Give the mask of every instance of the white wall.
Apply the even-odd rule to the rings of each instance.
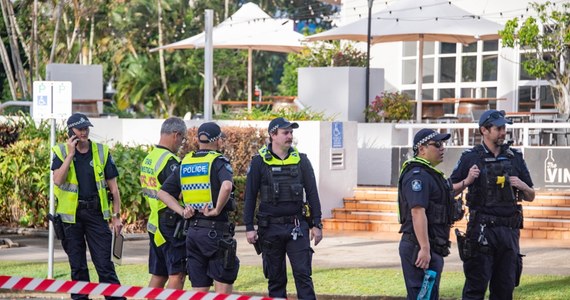
[[[298,100],[313,111],[324,112],[326,116],[335,118],[335,120],[365,122],[364,110],[366,105],[366,80],[366,68],[356,67],[319,67],[315,68],[298,68]],[[370,70],[370,77],[369,96],[370,102],[384,90],[384,70],[374,68]]]

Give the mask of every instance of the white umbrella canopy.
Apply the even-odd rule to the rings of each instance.
[[[218,25],[213,28],[212,41],[214,48],[244,49],[248,49],[248,110],[251,110],[252,96],[252,50],[270,51],[277,52],[294,52],[299,51],[304,47],[302,44],[303,35],[293,30],[293,22],[288,19],[273,19],[255,4],[250,2],[245,4],[231,16]],[[205,32],[196,35],[177,42],[149,50],[152,52],[164,49],[185,49],[204,48],[205,44]]]
[[[499,38],[498,31],[503,28],[500,24],[477,16],[456,6],[449,1],[433,0],[404,0],[395,2],[382,11],[371,15],[371,43],[410,41],[419,41],[419,70],[416,95],[417,104],[416,115],[417,120],[421,122],[422,110],[423,60],[423,41],[430,41],[468,44],[479,40],[490,40]],[[338,40],[342,39],[366,42],[367,38],[368,22],[367,18],[362,18],[352,23],[304,38],[308,41],[331,40]]]

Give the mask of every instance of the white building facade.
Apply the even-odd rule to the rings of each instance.
[[[520,63],[522,59],[519,49],[503,48],[500,40],[480,41],[467,45],[436,42],[424,42],[423,82],[422,95],[423,101],[438,100],[445,98],[505,98],[505,101],[497,101],[496,108],[509,112],[516,111],[528,111],[532,108],[554,108],[553,97],[549,90],[547,81],[531,77],[522,68]],[[385,91],[402,91],[415,98],[418,75],[418,42],[377,43],[371,47],[371,68],[383,68],[385,72]],[[525,0],[441,0],[445,3],[451,2],[476,16],[502,24],[515,17],[522,18],[528,17],[533,11]],[[368,16],[368,0],[342,0],[340,16],[336,25],[340,26]],[[397,0],[387,1],[372,1],[372,13],[384,10]],[[418,13],[423,1],[417,0]],[[363,50],[367,49],[365,43],[359,43]],[[399,20],[404,23],[409,20]]]

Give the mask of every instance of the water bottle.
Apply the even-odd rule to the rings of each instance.
[[[420,291],[418,295],[417,300],[429,300],[431,296],[431,292],[437,276],[437,272],[433,270],[426,270]]]

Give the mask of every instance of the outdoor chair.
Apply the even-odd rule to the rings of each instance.
[[[564,146],[568,146],[568,136],[570,133],[567,128],[552,128],[550,129],[544,129],[543,132],[544,136],[548,136],[549,140],[548,139],[549,145],[556,145],[558,146],[563,145],[559,142],[559,138],[564,137]],[[569,114],[560,114],[556,117],[551,119],[543,119],[543,122],[562,123],[569,123]]]

